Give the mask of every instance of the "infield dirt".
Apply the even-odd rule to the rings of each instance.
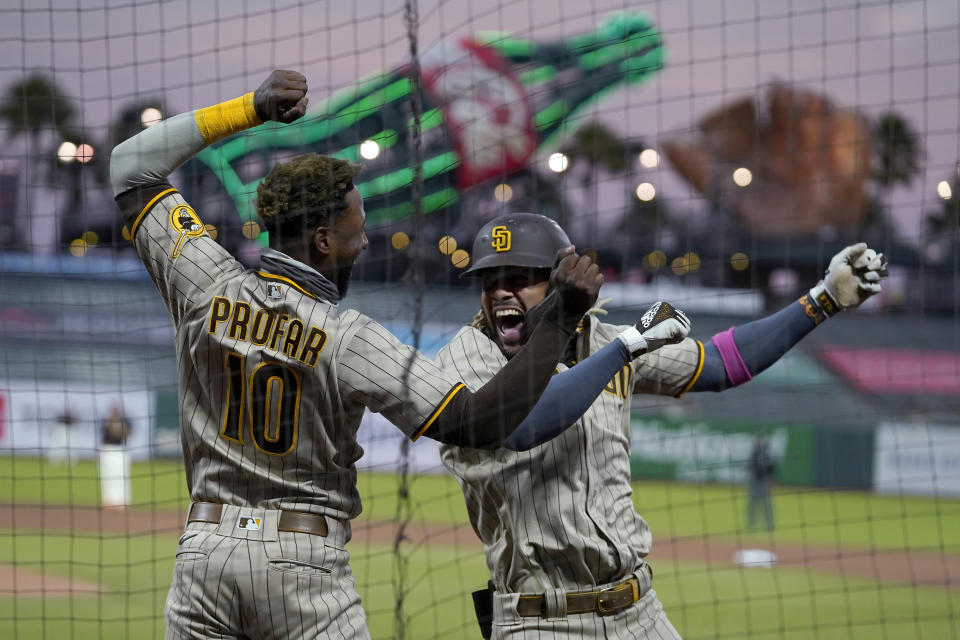
[[[763,547],[777,554],[777,565],[817,572],[826,572],[876,580],[955,590],[960,589],[960,556],[931,550],[888,550],[838,546],[797,545],[772,541]],[[99,531],[105,534],[175,534],[183,530],[184,514],[178,511],[138,510],[113,510],[96,508],[2,504],[0,508],[0,522],[7,522],[12,529],[92,532]],[[758,546],[755,541],[692,537],[688,538],[656,538],[651,561],[653,565],[691,562],[716,566],[733,566],[733,555],[739,550]],[[416,523],[407,526],[404,532],[405,540],[412,545],[426,543],[481,551],[479,542],[469,526]],[[98,593],[98,585],[66,580],[23,568],[0,565],[0,584],[15,585],[17,592],[63,590]],[[366,543],[394,544],[398,531],[396,522],[358,520],[353,523],[353,539],[351,543],[355,548]]]

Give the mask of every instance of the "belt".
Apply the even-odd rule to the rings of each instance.
[[[574,614],[596,612],[600,615],[609,615],[632,605],[644,594],[640,593],[640,585],[638,579],[632,576],[611,587],[600,590],[566,593],[567,614]],[[517,613],[523,617],[545,616],[545,595],[521,595],[517,604]],[[650,575],[652,582],[653,572],[649,564],[645,562],[644,567]]]
[[[281,510],[278,525],[278,531],[285,532],[298,532],[322,536],[326,536],[328,532],[326,520],[323,515],[295,511]],[[202,522],[220,524],[223,504],[204,502],[193,502],[188,513],[187,523],[196,522]]]

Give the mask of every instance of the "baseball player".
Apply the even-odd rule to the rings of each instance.
[[[616,373],[577,424],[549,441],[524,451],[487,450],[441,445],[442,460],[460,481],[473,528],[483,543],[493,591],[474,594],[482,629],[494,638],[679,638],[652,589],[653,569],[647,561],[652,539],[650,529],[631,503],[629,443],[630,403],[635,392],[677,396],[687,391],[720,391],[744,383],[766,368],[824,319],[846,308],[855,307],[880,290],[880,281],[886,274],[886,259],[862,243],[845,248],[833,258],[823,280],[797,302],[770,316],[719,333],[706,343],[688,338],[634,358]],[[533,213],[515,213],[496,218],[480,229],[473,246],[473,264],[467,274],[481,279],[481,313],[439,352],[442,364],[458,372],[469,388],[481,386],[520,352],[528,337],[528,313],[548,293],[547,268],[555,248],[570,241],[554,221]],[[598,321],[596,313],[587,313],[557,368],[576,370],[624,329]],[[656,317],[660,306],[655,304],[639,325]],[[550,385],[540,402],[553,401]]]
[[[111,181],[134,245],[171,315],[176,331],[181,434],[191,505],[178,547],[172,585],[166,603],[167,638],[366,638],[369,634],[344,547],[351,535],[350,520],[361,511],[354,463],[363,454],[354,437],[365,408],[382,413],[413,440],[423,436],[480,450],[501,445],[516,427],[522,433],[531,419],[539,427],[551,423],[541,404],[532,412],[581,316],[594,302],[602,280],[597,267],[566,246],[557,253],[550,281],[560,295],[544,309],[524,351],[488,383],[471,389],[360,313],[339,306],[354,260],[367,245],[362,198],[351,182],[359,166],[310,153],[276,165],[258,189],[258,208],[271,237],[257,270],[246,270],[208,235],[198,214],[166,180],[172,171],[211,142],[267,120],[289,123],[305,114],[307,84],[302,74],[276,70],[257,90],[235,100],[175,116],[116,146],[111,158]]]

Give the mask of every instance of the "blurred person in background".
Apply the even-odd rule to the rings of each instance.
[[[69,408],[64,408],[56,417],[51,428],[49,444],[45,449],[47,460],[54,464],[74,464],[74,455],[72,449],[72,434],[78,420]]]
[[[754,440],[754,444],[747,463],[747,473],[748,495],[747,520],[747,528],[754,531],[758,514],[762,514],[766,530],[774,531],[774,518],[771,497],[771,490],[777,470],[777,463],[771,451],[768,437],[764,433],[759,433]]]
[[[132,428],[120,405],[113,405],[101,426],[101,443],[99,459],[99,465],[101,484],[101,505],[106,508],[125,508],[131,504],[131,472],[130,455],[126,444]]]

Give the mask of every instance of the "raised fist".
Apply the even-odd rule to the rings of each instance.
[[[287,70],[275,70],[270,75],[254,92],[254,107],[258,116],[264,122],[272,120],[287,123],[293,122],[304,115],[308,101],[306,97],[307,85],[306,78],[298,72]]]
[[[846,247],[832,258],[823,279],[810,290],[809,296],[824,315],[831,316],[843,309],[858,306],[871,296],[881,291],[881,280],[887,276],[887,260],[885,256],[868,247],[866,243],[858,243]]]
[[[557,302],[561,317],[565,324],[578,323],[582,317],[595,303],[604,280],[599,268],[589,257],[578,255],[572,245],[559,251],[550,278],[558,298]]]
[[[676,344],[682,341],[688,335],[691,325],[690,321],[684,313],[666,302],[658,301],[651,306],[643,315],[636,325],[622,332],[617,336],[627,347],[630,351],[632,358],[651,352],[667,344]]]

